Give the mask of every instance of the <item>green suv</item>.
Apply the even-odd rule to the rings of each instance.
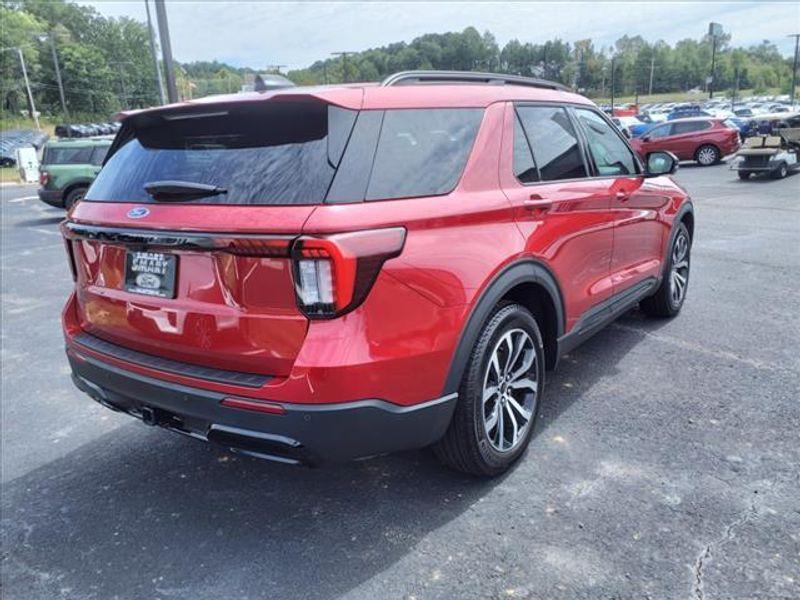
[[[74,204],[83,197],[86,191],[99,172],[106,154],[112,142],[111,138],[86,138],[84,139],[67,139],[48,142],[45,146],[40,171],[40,188],[37,193],[42,201],[52,206],[69,210]]]

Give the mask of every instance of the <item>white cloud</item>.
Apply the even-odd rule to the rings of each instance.
[[[174,55],[179,61],[219,60],[242,66],[262,67],[272,64],[286,64],[290,69],[305,66],[336,51],[357,51],[398,41],[408,41],[423,33],[461,30],[470,25],[493,32],[501,45],[513,38],[536,43],[558,36],[567,41],[590,37],[598,45],[607,46],[623,35],[640,35],[649,40],[663,39],[671,43],[684,38],[698,38],[705,33],[709,21],[718,21],[731,34],[733,44],[748,46],[769,38],[788,56],[793,50],[793,42],[786,35],[800,31],[800,5],[795,2],[683,2],[572,2],[550,3],[512,2],[324,2],[315,3],[182,1],[167,0],[167,6]],[[80,3],[92,5],[104,15],[145,19],[144,2],[94,0]]]

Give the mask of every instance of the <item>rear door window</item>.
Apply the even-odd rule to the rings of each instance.
[[[596,168],[597,174],[602,176],[629,175],[636,174],[636,164],[632,153],[614,129],[599,115],[593,111],[585,109],[576,109],[575,112],[586,136],[589,152]]]
[[[478,130],[484,109],[465,109],[402,109],[385,111],[365,200],[372,200],[439,195],[452,191],[460,177]]]
[[[319,204],[323,202],[334,175],[355,118],[340,112],[346,110],[318,102],[276,102],[272,103],[246,103],[230,108],[208,109],[203,114],[193,107],[192,112],[164,113],[143,113],[125,124],[120,141],[125,140],[110,158],[87,193],[86,200],[130,202],[153,202],[145,190],[145,184],[162,181],[178,181],[216,186],[226,191],[215,196],[187,200],[180,203],[221,204],[287,205]]]
[[[583,178],[588,176],[578,137],[568,114],[564,108],[547,106],[518,106],[517,110],[532,151],[542,181]]]
[[[679,135],[704,130],[710,128],[711,124],[707,121],[690,121],[686,122],[682,122],[674,123],[673,126],[672,135]]]

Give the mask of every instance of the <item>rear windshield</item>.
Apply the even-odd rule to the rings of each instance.
[[[121,140],[128,138],[111,157],[87,193],[86,200],[133,202],[153,202],[144,186],[153,182],[176,181],[216,186],[225,189],[226,193],[180,203],[251,204],[317,204],[322,202],[335,172],[335,160],[342,144],[332,144],[329,158],[329,122],[340,135],[348,136],[347,123],[352,124],[353,120],[328,114],[345,110],[315,102],[300,103],[276,103],[267,109],[243,105],[235,109],[170,116],[151,116],[149,121],[128,126],[120,132]]]
[[[88,164],[92,164],[93,151],[98,148],[92,146],[72,147],[55,147],[47,147],[44,153],[43,160],[43,164],[51,165]],[[104,147],[103,153],[108,148]]]

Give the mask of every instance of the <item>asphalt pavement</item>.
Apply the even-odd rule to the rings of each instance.
[[[39,203],[33,187],[2,187],[2,596],[6,599],[382,599],[519,598],[544,599],[800,599],[800,179],[739,181],[725,165],[706,168],[684,166],[676,176],[695,198],[696,228],[688,299],[678,319],[653,322],[635,309],[569,355],[549,381],[541,421],[526,456],[507,476],[483,482],[443,469],[425,450],[319,469],[298,468],[236,456],[218,448],[157,429],[104,409],[72,387],[58,319],[72,284],[57,226],[64,213]]]

